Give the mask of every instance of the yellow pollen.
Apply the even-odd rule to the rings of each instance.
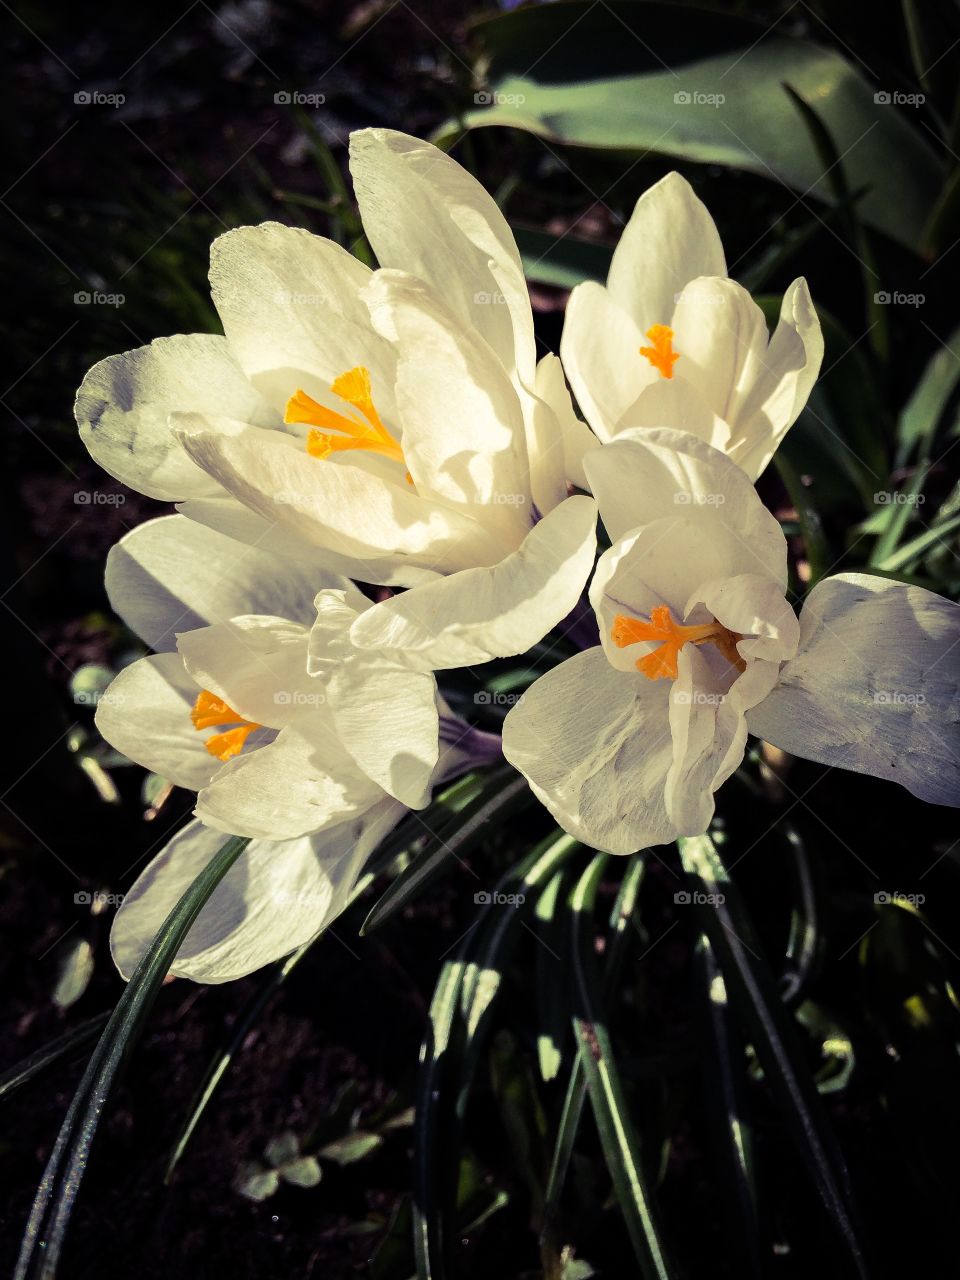
[[[239,754],[250,734],[263,726],[247,721],[226,703],[208,690],[202,690],[198,696],[191,711],[191,720],[195,729],[200,730],[217,726],[240,723],[237,727],[210,736],[204,744],[208,752],[224,762]]]
[[[673,366],[680,357],[679,353],[674,353],[672,345],[673,331],[668,325],[656,324],[647,330],[645,336],[651,341],[652,347],[639,347],[639,353],[647,358],[651,364],[657,369],[664,378],[673,379]]]
[[[369,370],[361,365],[339,376],[330,387],[331,391],[358,412],[352,414],[342,413],[323,406],[299,388],[287,403],[284,418],[285,423],[307,424],[315,428],[308,433],[306,450],[313,458],[324,459],[339,451],[366,450],[378,453],[400,463],[405,462],[400,443],[383,424],[373,402]]]
[[[661,641],[660,646],[636,662],[637,668],[651,680],[663,678],[677,679],[678,674],[678,658],[680,650],[687,643],[699,644],[712,643],[723,655],[731,665],[743,672],[746,664],[735,647],[741,637],[715,620],[707,624],[683,625],[675,621],[668,606],[660,605],[651,610],[649,621],[620,614],[615,617],[611,629],[611,638],[618,649],[642,641]]]

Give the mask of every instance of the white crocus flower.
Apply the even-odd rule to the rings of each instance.
[[[729,279],[719,234],[710,214],[684,178],[671,172],[641,196],[614,252],[606,286],[587,281],[573,289],[566,312],[561,348],[562,362],[582,412],[603,443],[632,428],[669,425],[693,434],[725,452],[753,479],[764,470],[785,434],[803,409],[817,376],[823,356],[822,332],[804,279],[796,279],[784,294],[778,326],[771,338],[762,312],[744,288]]]
[[[613,546],[601,556],[590,592],[603,643],[564,662],[535,683],[505,720],[503,751],[567,831],[599,849],[621,854],[705,831],[714,811],[714,792],[742,761],[748,731],[798,756],[900,782],[921,799],[960,805],[960,747],[956,733],[960,676],[960,606],[923,589],[868,575],[846,573],[820,581],[807,597],[798,621],[786,599],[787,561],[785,536],[743,472],[725,456],[689,434],[653,428],[590,453],[585,465]]]
[[[430,145],[388,130],[365,130],[351,139],[352,167],[363,223],[382,267],[374,273],[330,240],[275,224],[230,231],[213,244],[210,278],[225,337],[198,335],[167,339],[99,363],[87,376],[76,401],[82,436],[95,459],[116,477],[153,497],[178,502],[183,513],[229,535],[302,561],[322,552],[323,563],[360,581],[392,585],[433,584],[463,633],[472,633],[480,650],[491,641],[504,656],[527,649],[574,608],[589,574],[595,549],[595,504],[585,496],[567,497],[566,469],[576,470],[579,444],[568,394],[554,358],[536,365],[532,315],[517,246],[495,202],[462,167]],[[442,591],[443,581],[464,570],[480,571],[482,608],[471,608],[459,584]],[[499,620],[494,641],[488,627],[491,603]]]
[[[413,675],[385,686],[372,659],[377,716],[368,718],[367,735],[377,732],[376,758],[361,727],[350,724],[351,704],[346,699],[347,734],[340,733],[330,688],[344,648],[342,632],[369,602],[348,583],[331,577],[313,604],[305,575],[265,553],[175,515],[135,528],[109,555],[106,578],[111,605],[150,645],[170,649],[133,662],[117,676],[98,706],[97,724],[106,739],[125,755],[197,794],[196,817],[152,861],[126,896],[114,926],[112,945],[118,966],[127,977],[179,896],[222,844],[227,832],[253,838],[200,915],[172,971],[202,981],[224,981],[260,967],[306,941],[343,908],[370,852],[411,806],[425,805],[436,782],[493,757],[493,740],[456,720],[438,697],[432,676]],[[373,758],[381,786],[354,756],[352,746]],[[329,602],[345,611],[342,627],[332,626]],[[313,628],[318,606],[326,628]]]

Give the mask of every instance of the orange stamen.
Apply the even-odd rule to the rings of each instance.
[[[383,424],[373,402],[369,370],[361,365],[339,376],[331,386],[331,391],[356,410],[356,414],[341,413],[321,405],[300,388],[287,402],[284,418],[285,423],[307,424],[315,428],[309,432],[306,445],[308,454],[319,459],[329,458],[335,452],[358,449],[377,452],[397,462],[405,462],[400,443]]]
[[[680,357],[679,353],[675,353],[672,347],[673,331],[668,325],[656,324],[647,330],[645,336],[651,340],[652,346],[639,348],[639,353],[647,358],[652,365],[657,369],[664,378],[673,379],[673,366]]]
[[[704,624],[684,625],[675,621],[668,606],[660,605],[651,610],[649,621],[620,614],[615,617],[611,629],[611,638],[619,649],[641,641],[661,641],[660,646],[637,661],[636,667],[650,679],[670,678],[675,680],[678,675],[678,658],[680,650],[687,643],[699,644],[712,643],[734,667],[741,671],[745,669],[745,663],[735,646],[740,637],[716,621]]]
[[[222,761],[227,761],[240,753],[249,735],[262,725],[247,721],[224,701],[208,690],[202,690],[198,696],[191,711],[191,720],[196,730],[224,725],[242,723],[222,733],[212,735],[204,742],[207,751]]]

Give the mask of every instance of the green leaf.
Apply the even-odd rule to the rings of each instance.
[[[320,1158],[329,1160],[341,1166],[346,1166],[361,1161],[382,1145],[384,1139],[379,1134],[357,1130],[322,1146],[317,1153]]]
[[[0,1075],[0,1099],[7,1097],[24,1085],[95,1039],[109,1018],[109,1014],[105,1012],[97,1015],[52,1040],[20,1062]]]
[[[769,967],[763,959],[750,919],[709,835],[678,840],[682,862],[688,878],[700,926],[709,939],[733,1007],[763,1069],[768,1087],[778,1102],[786,1124],[860,1276],[867,1277],[864,1253],[854,1218],[853,1199],[843,1158],[805,1061],[797,1030],[782,1002]]]
[[[896,466],[901,469],[912,459],[931,452],[933,443],[948,406],[954,399],[960,380],[960,360],[955,353],[960,349],[960,328],[954,330],[944,344],[937,349],[927,365],[917,385],[900,414],[897,429],[898,444]]]
[[[657,152],[701,163],[723,165],[756,173],[828,202],[833,196],[814,144],[783,84],[787,81],[804,100],[812,102],[844,160],[849,187],[866,191],[860,207],[864,221],[913,249],[940,187],[939,163],[927,140],[892,107],[874,102],[874,87],[840,53],[787,34],[783,25],[773,27],[712,11],[659,3],[633,4],[622,0],[596,5],[587,0],[554,4],[528,7],[478,23],[475,30],[484,48],[494,105],[467,112],[463,122],[469,127],[500,125],[521,128],[551,141],[628,153]]]
[[[512,226],[519,247],[525,277],[532,282],[569,289],[586,280],[606,282],[613,251],[610,247],[565,234],[558,236],[545,230]]]
[[[275,1168],[279,1168],[288,1162],[299,1158],[300,1152],[300,1141],[292,1131],[287,1131],[269,1140],[263,1154],[269,1165]]]
[[[360,930],[361,934],[367,934],[379,927],[422,893],[425,887],[441,875],[447,873],[490,834],[493,818],[502,820],[533,800],[524,778],[511,768],[502,768],[492,774],[480,795],[463,809],[454,821],[438,833],[431,832],[425,847],[405,870],[396,877],[368,914]]]
[[[292,1185],[308,1188],[318,1185],[322,1179],[322,1170],[316,1158],[312,1156],[304,1156],[287,1163],[278,1171],[283,1181]]]
[[[53,995],[53,1002],[64,1011],[81,998],[88,986],[94,972],[94,955],[91,943],[86,938],[73,938],[68,940],[60,959],[58,976]]]
[[[607,855],[597,854],[571,894],[575,985],[579,1011],[573,1020],[580,1061],[607,1165],[643,1280],[670,1280],[676,1273],[667,1258],[655,1205],[650,1189],[606,1025],[602,992],[594,954],[593,912],[597,889],[607,862]]]
[[[276,1170],[265,1168],[256,1162],[249,1162],[241,1166],[233,1183],[234,1189],[245,1198],[259,1203],[273,1196],[280,1186],[280,1175]]]
[[[250,842],[245,838],[229,838],[175,905],[132,975],[97,1045],[72,1100],[48,1162],[31,1211],[15,1273],[15,1280],[54,1280],[74,1204],[87,1168],[100,1117],[123,1063],[137,1041],[165,977],[194,921],[222,879]]]

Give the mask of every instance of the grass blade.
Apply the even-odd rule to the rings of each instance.
[[[642,1158],[627,1106],[606,1025],[593,946],[593,910],[597,889],[607,862],[607,855],[597,854],[576,886],[571,898],[575,982],[580,1012],[573,1019],[578,1051],[603,1150],[643,1280],[668,1280],[676,1274],[666,1257],[656,1211],[643,1169]]]
[[[93,1053],[68,1110],[40,1184],[28,1222],[14,1280],[52,1280],[56,1275],[65,1236],[100,1118],[122,1063],[137,1041],[165,977],[194,921],[216,888],[250,841],[234,836],[227,841],[176,904],[136,968]]]
[[[511,768],[503,768],[494,773],[479,796],[462,810],[456,820],[438,832],[430,834],[426,846],[390,885],[368,914],[360,930],[360,934],[368,934],[383,924],[422,892],[426,885],[445,872],[452,869],[452,865],[476,847],[489,833],[491,820],[495,817],[502,819],[533,800],[525,779]]]
[[[689,879],[700,924],[712,946],[734,1008],[754,1048],[769,1089],[779,1103],[795,1143],[810,1172],[827,1209],[861,1276],[867,1276],[863,1248],[854,1222],[853,1201],[844,1162],[810,1072],[804,1060],[800,1038],[776,988],[775,980],[759,949],[749,917],[709,835],[678,840],[683,865]]]
[[[50,1067],[94,1039],[108,1020],[109,1014],[104,1012],[89,1019],[52,1040],[0,1075],[0,1099],[8,1096]]]

